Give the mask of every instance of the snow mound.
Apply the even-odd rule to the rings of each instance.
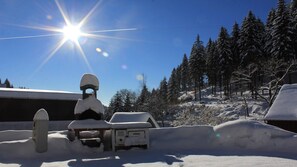
[[[152,149],[161,150],[180,150],[195,149],[212,148],[215,137],[215,134],[212,126],[182,126],[178,127],[161,128],[155,129],[150,129],[150,141],[151,147]]]
[[[214,127],[215,134],[216,134],[217,141],[218,146],[220,146],[231,149],[253,149],[267,151],[295,152],[297,151],[291,147],[297,144],[297,134],[269,125],[257,121],[249,120],[237,120],[235,121],[230,121]]]

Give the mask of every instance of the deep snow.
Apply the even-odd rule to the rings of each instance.
[[[236,120],[219,125],[214,127],[210,126],[188,126],[174,127],[155,129],[150,129],[150,150],[145,150],[133,148],[132,150],[123,150],[115,152],[102,152],[102,148],[91,148],[84,146],[78,141],[70,142],[66,137],[66,131],[55,131],[49,132],[48,141],[48,151],[45,153],[35,153],[34,143],[31,137],[33,131],[29,130],[23,131],[17,130],[0,131],[0,166],[101,166],[240,166],[279,166],[283,165],[290,166],[297,166],[297,151],[295,146],[297,145],[297,134],[286,131],[273,126],[267,125],[257,121],[247,120]]]

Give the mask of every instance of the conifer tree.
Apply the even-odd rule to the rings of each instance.
[[[159,90],[159,94],[163,102],[167,104],[168,100],[168,98],[167,91],[168,93],[167,82],[166,77],[164,77],[162,81],[160,83]]]
[[[273,44],[271,43],[273,43],[272,38],[272,33],[273,23],[275,19],[275,11],[273,8],[269,13],[267,19],[265,27],[265,46],[264,50],[265,50],[266,59],[269,59],[273,56],[271,56]]]
[[[195,42],[194,43],[191,51],[190,60],[189,58],[190,72],[191,80],[192,80],[194,84],[195,100],[196,102],[197,100],[197,88],[199,92],[199,99],[201,102],[201,86],[203,86],[203,78],[206,66],[205,65],[205,50],[203,44],[203,43],[200,39],[199,35],[198,34]]]
[[[126,98],[125,99],[123,108],[124,112],[132,112],[132,104],[130,94],[128,94],[130,93],[126,94]]]
[[[239,41],[240,46],[241,62],[241,67],[245,68],[246,67],[250,64],[252,63],[256,63],[262,55],[261,47],[262,39],[261,39],[264,34],[260,33],[259,29],[258,31],[259,25],[259,20],[256,19],[254,15],[251,11],[249,11],[248,16],[244,18],[244,19],[240,33],[240,43]]]
[[[182,68],[180,64],[176,69],[176,76],[177,88],[177,92],[180,92],[181,90],[182,76]]]
[[[286,62],[295,59],[294,56],[292,45],[292,30],[290,26],[291,19],[287,8],[284,0],[279,0],[278,2],[278,6],[276,12],[276,16],[273,24],[272,33],[272,38],[273,44],[272,51],[271,51],[273,56],[279,59],[283,59]]]
[[[188,59],[186,54],[184,54],[184,55],[181,66],[181,89],[182,91],[186,91],[186,93],[187,93],[189,85],[189,66]]]
[[[175,67],[172,71],[171,75],[168,82],[168,93],[167,91],[168,102],[172,103],[174,103],[172,104],[177,103],[178,95],[179,91],[178,93],[178,89],[177,86],[178,88],[176,77],[176,70]]]
[[[230,38],[226,28],[223,27],[222,26],[219,34],[217,48],[218,48],[219,60],[220,73],[222,78],[221,77],[221,82],[220,86],[224,86],[224,94],[227,95],[229,95],[226,93],[229,93],[229,87],[232,70],[232,56],[230,42]]]
[[[4,81],[4,83],[6,86],[6,88],[12,88],[11,85],[10,81],[7,79]]]
[[[240,59],[240,52],[239,45],[240,31],[239,26],[235,21],[235,24],[233,25],[231,41],[229,42],[231,42],[230,46],[231,46],[232,60],[232,71],[237,70],[237,69],[239,66],[241,60]]]
[[[212,87],[212,94],[216,94],[216,89],[218,78],[219,67],[218,60],[218,55],[216,46],[216,42],[213,42],[210,38],[207,44],[206,51],[206,62],[207,70],[208,82]]]

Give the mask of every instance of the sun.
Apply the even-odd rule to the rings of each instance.
[[[80,29],[80,27],[76,25],[70,25],[72,24],[65,26],[64,27],[62,30],[62,34],[63,32],[64,38],[65,40],[69,40],[73,42],[77,42],[82,35],[83,34]]]

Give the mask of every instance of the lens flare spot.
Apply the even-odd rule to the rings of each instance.
[[[123,70],[125,70],[129,67],[127,65],[123,65],[121,66]]]
[[[102,55],[105,57],[109,57],[109,54],[107,52],[103,52]]]
[[[52,20],[54,18],[50,15],[46,15],[46,17],[48,20]]]
[[[136,77],[137,80],[139,81],[143,81],[144,79],[143,75],[142,74],[138,74]]]
[[[96,51],[99,53],[103,51],[99,48],[96,48]]]

